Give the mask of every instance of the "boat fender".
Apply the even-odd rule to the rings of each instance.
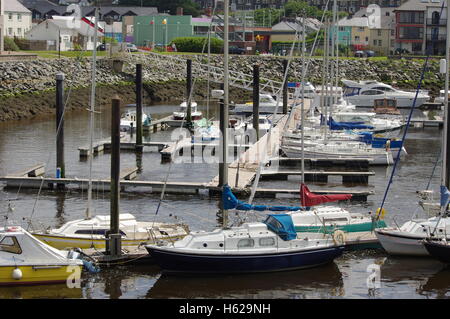
[[[18,231],[18,228],[16,227],[9,227],[5,230],[8,232],[14,232]]]
[[[333,232],[333,240],[336,245],[344,245],[346,241],[346,237],[345,233],[341,230],[337,230]]]
[[[377,220],[381,220],[384,219],[385,214],[386,212],[384,208],[380,209],[379,207],[376,211],[376,218]]]
[[[386,150],[387,152],[390,151],[390,140],[387,140],[386,143]]]
[[[19,268],[15,268],[12,272],[12,278],[16,280],[18,280],[22,279],[23,275],[21,270]]]

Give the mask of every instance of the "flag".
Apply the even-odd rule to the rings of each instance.
[[[318,195],[311,192],[310,191],[306,185],[302,183],[300,189],[300,197],[301,205],[307,207],[318,205],[322,203],[331,202],[342,200],[347,200],[351,198],[352,196],[351,194],[347,194],[325,195]]]

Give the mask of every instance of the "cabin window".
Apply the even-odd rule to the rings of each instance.
[[[362,91],[361,95],[378,95],[383,94],[383,92],[378,90],[368,90],[363,92]]]
[[[259,241],[259,245],[262,246],[266,246],[264,247],[270,246],[274,246],[275,244],[275,239],[272,237],[269,237],[265,238],[260,238]]]
[[[384,91],[391,92],[395,91],[391,88],[387,87],[376,87],[372,88],[375,90],[379,90]]]
[[[238,242],[237,246],[238,248],[253,247],[254,245],[254,240],[250,238],[246,238],[244,239],[240,239]]]
[[[75,231],[75,234],[95,235],[101,235],[105,236],[107,231],[109,231],[109,229],[81,229],[83,230],[79,230]],[[127,235],[124,232],[120,231],[120,234],[123,236]]]
[[[20,246],[16,237],[14,236],[5,236],[0,242],[0,251],[3,251],[12,253],[17,254],[21,254],[22,252],[22,250]]]

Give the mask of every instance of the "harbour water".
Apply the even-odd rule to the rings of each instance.
[[[444,268],[440,262],[426,258],[402,258],[389,256],[382,251],[368,250],[346,253],[332,264],[312,269],[271,274],[203,277],[182,277],[162,276],[157,266],[121,266],[104,270],[97,274],[83,274],[81,288],[70,289],[63,285],[0,288],[0,298],[285,298],[289,299],[310,298],[449,298],[450,270]],[[410,128],[405,146],[409,154],[400,164],[384,206],[387,210],[386,218],[387,224],[402,223],[413,216],[426,217],[418,204],[417,191],[426,188],[440,149],[440,138],[442,131],[436,128]],[[47,175],[54,176],[56,159],[55,118],[45,118],[0,124],[0,175],[6,175],[42,163],[46,163]],[[121,193],[120,204],[121,213],[133,213],[139,220],[182,221],[188,224],[191,230],[211,230],[221,224],[218,208],[219,199],[206,196],[167,195],[157,215],[155,214],[160,194],[142,193]],[[31,218],[35,227],[57,227],[68,221],[84,217],[87,194],[73,191],[58,193],[43,191],[39,196],[35,190],[6,190],[2,188],[0,194],[2,216],[7,210],[8,202],[15,209],[12,218],[22,223]],[[88,144],[88,113],[82,111],[67,114],[65,118],[65,144],[66,176],[88,177],[88,166],[86,161],[80,161],[77,147]],[[377,174],[369,179],[369,185],[341,185],[339,178],[331,178],[328,185],[314,185],[314,188],[341,189],[345,187],[364,190],[368,189],[376,191],[365,203],[342,203],[349,209],[360,212],[374,212],[381,203],[392,167],[386,168],[371,168]],[[138,176],[139,180],[163,181],[171,164],[161,164],[158,151],[145,149],[142,158],[137,158],[135,153],[122,151],[121,156],[121,168],[142,166],[142,173]],[[172,164],[168,181],[209,182],[218,172],[218,164]],[[110,106],[104,106],[96,117],[95,141],[110,137]],[[93,178],[108,178],[110,171],[110,155],[106,153],[96,157],[93,162]],[[109,214],[109,191],[95,190],[93,196],[93,214]],[[178,107],[169,105],[155,105],[143,109],[155,119],[169,115]],[[286,181],[261,181],[260,186],[295,188],[299,187],[299,177],[293,177]],[[254,203],[265,203],[298,205],[297,198],[277,199],[256,198]],[[172,131],[168,130],[149,135],[144,138],[150,141],[170,141]],[[379,266],[379,286],[372,288],[367,283],[371,268]],[[431,181],[432,188],[438,190],[440,169],[439,164]],[[216,114],[216,105],[210,109],[210,118]]]

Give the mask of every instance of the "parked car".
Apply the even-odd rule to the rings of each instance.
[[[373,57],[375,56],[375,52],[371,50],[365,50],[364,52],[366,57]]]
[[[364,51],[355,51],[355,52],[354,56],[357,57],[364,57]]]
[[[97,47],[97,51],[105,51],[106,49],[106,45],[102,43],[103,44],[101,44]]]
[[[135,44],[127,43],[126,46],[126,50],[130,52],[138,52],[138,49]]]
[[[246,50],[243,48],[242,48],[235,46],[230,46],[229,49],[229,53],[232,54],[241,54],[241,55],[246,53]]]

